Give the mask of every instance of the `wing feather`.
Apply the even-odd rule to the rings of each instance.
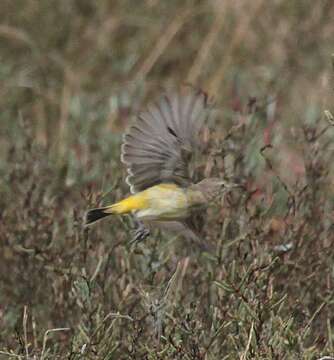
[[[191,182],[188,166],[191,156],[198,143],[198,134],[208,114],[207,96],[204,92],[191,89],[185,94],[178,92],[164,94],[159,101],[148,106],[146,110],[138,115],[135,122],[129,129],[123,140],[121,160],[127,167],[128,175],[127,180],[132,192],[137,192],[159,183],[168,182],[174,182],[183,187]]]

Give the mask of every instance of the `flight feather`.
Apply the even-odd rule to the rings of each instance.
[[[148,106],[146,110],[140,113],[133,124],[125,135],[123,140],[121,160],[127,167],[128,174],[127,181],[132,193],[139,192],[151,186],[161,183],[172,182],[184,187],[191,183],[189,171],[189,163],[193,153],[198,146],[198,135],[201,128],[208,115],[208,107],[207,97],[204,92],[188,89],[186,93],[174,92],[164,94],[159,101]]]

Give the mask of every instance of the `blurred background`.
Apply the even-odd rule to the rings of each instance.
[[[0,19],[0,192],[0,355],[50,358],[91,359],[249,359],[314,358],[323,354],[333,354],[334,211],[333,120],[325,110],[333,111],[333,74],[334,4],[332,0],[315,1],[261,0],[247,1],[155,0],[129,1],[48,0],[2,0]],[[206,138],[208,160],[203,160],[204,173],[239,177],[247,186],[247,193],[233,195],[208,213],[209,224],[205,239],[214,250],[205,255],[193,245],[167,234],[156,234],[134,250],[128,244],[131,234],[131,223],[126,219],[112,219],[88,231],[82,228],[81,218],[87,208],[115,200],[129,193],[124,181],[125,171],[119,160],[122,134],[137,112],[166,89],[189,83],[206,91],[214,103]]]

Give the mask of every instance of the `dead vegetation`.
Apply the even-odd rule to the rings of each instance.
[[[6,1],[2,4],[0,68],[1,148],[0,159],[1,191],[0,204],[0,353],[4,359],[194,359],[316,359],[334,354],[334,266],[334,236],[333,95],[333,75],[330,63],[334,30],[330,15],[334,10],[333,1],[295,3],[287,1],[222,2],[189,0],[184,2],[148,0],[136,4],[132,1]],[[87,208],[119,198],[128,192],[119,158],[121,136],[134,114],[163,87],[189,82],[205,89],[217,102],[207,130],[208,160],[202,164],[206,175],[225,175],[238,177],[247,187],[247,192],[236,192],[215,205],[208,213],[206,242],[210,245],[210,252],[204,253],[195,246],[168,234],[156,234],[135,249],[130,248],[131,221],[115,218],[88,230],[82,228],[82,215]]]

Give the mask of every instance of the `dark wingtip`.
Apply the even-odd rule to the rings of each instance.
[[[178,139],[178,137],[174,130],[170,127],[168,126],[167,128],[169,133],[174,136],[174,137]]]
[[[84,224],[87,226],[101,219],[110,215],[110,213],[106,213],[104,212],[105,208],[94,208],[96,209],[91,209],[86,212]]]

